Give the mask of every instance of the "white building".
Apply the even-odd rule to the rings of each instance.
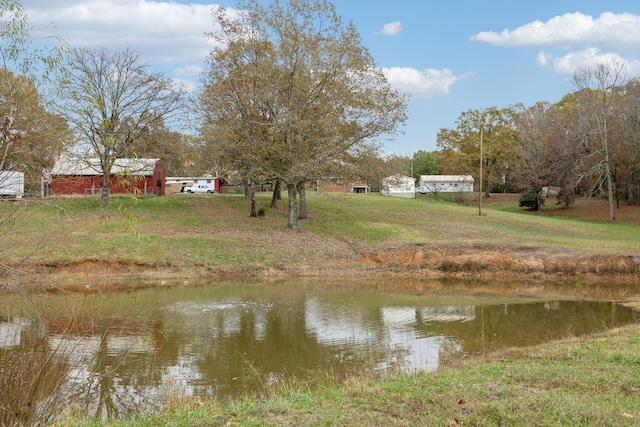
[[[4,198],[21,199],[24,194],[24,173],[15,171],[0,171],[0,198]]]
[[[382,180],[382,187],[380,193],[387,196],[406,198],[415,198],[415,178],[401,175],[393,175]]]
[[[422,194],[444,192],[473,192],[474,188],[474,178],[470,175],[421,175],[419,181],[417,191]]]

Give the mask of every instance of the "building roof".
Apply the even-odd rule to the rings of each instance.
[[[100,165],[99,159],[95,158],[81,159],[83,158],[60,158],[55,164],[50,175],[83,176],[91,176],[102,175],[102,169]],[[150,176],[154,174],[155,166],[159,159],[137,158],[123,158],[116,159],[112,167],[111,174],[121,174]]]
[[[470,175],[420,175],[420,182],[474,182],[474,178]]]
[[[201,176],[181,177],[177,177],[173,176],[164,178],[167,182],[172,181],[178,182],[181,181],[205,180],[210,180],[217,179],[220,177],[215,177],[211,175],[207,175],[205,176]]]
[[[393,183],[397,183],[416,182],[415,178],[398,174],[390,176],[383,178],[384,183],[385,182]]]

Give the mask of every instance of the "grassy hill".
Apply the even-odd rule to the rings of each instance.
[[[110,209],[99,208],[99,201],[85,198],[32,201],[22,205],[0,203],[0,218],[8,219],[2,224],[3,240],[2,254],[5,264],[25,268],[37,273],[75,275],[99,269],[111,275],[138,275],[147,277],[296,276],[395,274],[430,277],[470,275],[485,277],[509,274],[534,277],[553,275],[584,278],[589,275],[634,277],[640,269],[640,211],[636,206],[618,210],[618,220],[609,223],[599,210],[604,204],[596,199],[580,200],[576,207],[562,209],[552,206],[541,213],[531,213],[517,207],[517,196],[495,195],[483,201],[483,215],[479,214],[474,198],[458,203],[428,195],[410,199],[389,198],[376,194],[313,193],[308,196],[308,218],[300,222],[301,231],[287,230],[287,200],[281,200],[277,208],[269,208],[270,194],[258,196],[258,207],[267,210],[264,216],[250,219],[248,200],[238,195],[180,195],[145,199],[113,198]]]

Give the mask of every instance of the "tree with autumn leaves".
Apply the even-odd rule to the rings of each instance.
[[[538,208],[547,196],[542,189],[553,187],[559,189],[558,202],[568,207],[577,195],[603,197],[609,201],[609,220],[615,220],[615,209],[623,202],[636,205],[640,199],[640,90],[638,79],[627,80],[623,63],[611,62],[576,71],[574,76],[575,92],[565,95],[558,103],[539,102],[529,107],[519,104],[501,109],[494,107],[463,112],[452,129],[442,128],[438,134],[437,141],[439,152],[439,172],[445,174],[471,174],[477,181],[480,168],[480,133],[483,141],[483,190],[488,197],[490,191],[518,191],[528,195],[527,207]]]
[[[513,110],[509,108],[490,107],[482,110],[470,110],[462,113],[456,122],[456,129],[441,129],[437,136],[437,145],[440,151],[439,168],[440,174],[469,174],[478,182],[480,166],[480,141],[482,132],[483,157],[483,180],[485,196],[489,197],[492,188],[507,186],[510,181],[511,169],[516,161],[518,149],[515,137],[515,130],[513,126]]]
[[[44,171],[50,170],[57,156],[69,140],[67,123],[61,117],[50,112],[48,91],[56,82],[57,71],[64,58],[60,44],[49,49],[34,46],[30,37],[30,27],[25,10],[18,1],[7,0],[0,2],[0,171],[19,171],[25,173],[27,187],[38,187]],[[51,40],[59,42],[54,35]]]
[[[577,70],[574,76],[575,92],[564,96],[557,104],[539,103],[527,109],[519,108],[515,117],[516,136],[521,149],[517,166],[519,183],[538,180],[537,189],[542,185],[559,187],[559,202],[568,206],[577,194],[606,198],[609,203],[609,219],[614,221],[616,208],[623,202],[636,205],[639,199],[640,181],[640,146],[638,134],[640,127],[640,96],[638,80],[627,80],[623,64],[615,62],[599,64],[594,67]]]
[[[353,24],[344,24],[329,1],[321,0],[303,0],[275,1],[266,7],[255,0],[246,0],[237,5],[244,12],[236,17],[229,17],[221,7],[214,11],[214,19],[220,30],[209,35],[219,45],[210,52],[204,88],[201,97],[204,114],[202,132],[209,146],[220,154],[220,162],[243,171],[247,178],[270,177],[283,183],[286,187],[289,198],[288,228],[297,229],[299,216],[298,197],[303,205],[305,182],[328,176],[333,167],[345,164],[364,146],[374,144],[377,138],[395,133],[406,117],[406,98],[390,86],[364,46]]]

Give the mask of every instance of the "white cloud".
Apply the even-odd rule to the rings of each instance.
[[[390,68],[383,68],[383,72],[391,85],[400,89],[416,97],[429,98],[440,95],[444,95],[448,94],[452,85],[461,80],[471,77],[473,73],[465,73],[460,75],[456,75],[449,69],[438,70],[432,69],[428,69],[421,71],[413,68],[403,67],[394,67]]]
[[[567,76],[572,76],[576,70],[585,68],[592,69],[598,64],[609,64],[613,62],[623,63],[628,74],[636,76],[640,74],[640,60],[634,59],[626,59],[615,53],[603,53],[597,48],[590,48],[583,50],[570,52],[562,56],[556,56],[549,52],[541,52],[537,54],[536,62],[539,66],[548,67],[555,73]]]
[[[512,30],[506,29],[501,32],[487,31],[472,35],[470,40],[485,42],[501,47],[542,47],[550,49],[537,53],[536,62],[539,66],[548,67],[555,73],[568,76],[572,76],[576,69],[592,68],[599,63],[609,63],[613,60],[622,61],[630,75],[640,75],[640,61],[632,57],[640,53],[640,16],[629,13],[615,14],[611,12],[604,12],[597,18],[577,12],[557,16],[545,22],[535,21]]]
[[[189,77],[200,76],[203,72],[204,71],[202,67],[197,65],[186,65],[188,66],[180,67],[175,69],[174,72],[176,76],[185,77]]]
[[[43,40],[54,32],[71,47],[88,46],[100,46],[113,51],[130,47],[140,54],[141,60],[155,67],[161,68],[169,77],[193,90],[202,71],[207,55],[215,45],[213,41],[207,39],[204,34],[215,31],[214,22],[211,12],[215,4],[178,3],[172,0],[22,0],[21,2],[28,14],[28,19],[34,28],[33,35],[37,40]],[[238,12],[228,7],[228,13],[233,14]]]
[[[496,46],[507,47],[537,47],[544,46],[563,49],[583,48],[587,46],[599,46],[603,48],[624,52],[640,52],[640,16],[628,13],[615,14],[610,12],[603,13],[597,18],[578,12],[557,16],[545,22],[535,21],[519,27],[514,30],[506,29],[499,33],[492,31],[487,31],[472,35],[470,40],[490,43]]]
[[[384,25],[382,31],[381,29],[381,34],[386,35],[395,35],[399,34],[402,30],[402,23],[399,21],[393,21],[395,22],[391,22]]]
[[[181,87],[187,93],[193,94],[197,92],[198,88],[197,84],[194,80],[181,78],[173,78],[172,81],[177,85]]]
[[[185,5],[167,1],[93,0],[65,1],[23,0],[31,22],[38,29],[42,29],[51,23],[57,28],[57,32],[72,46],[87,45],[100,45],[109,49],[120,49],[127,45],[136,49],[150,62],[159,63],[197,58],[204,59],[212,47],[212,43],[204,39],[204,33],[213,29],[213,21],[210,13],[212,5],[203,5],[195,4]]]
[[[198,81],[202,75],[204,71],[203,67],[196,65],[191,64],[181,67],[175,68],[173,71],[173,80],[178,84],[182,86],[187,92],[191,93],[195,93],[198,85]]]

